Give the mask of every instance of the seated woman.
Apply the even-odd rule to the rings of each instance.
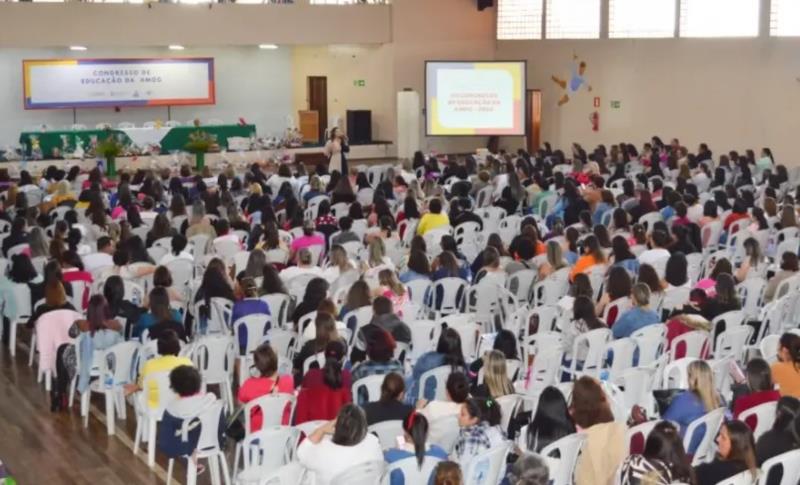
[[[602,250],[595,235],[588,235],[583,241],[583,253],[572,268],[569,277],[572,282],[577,274],[589,272],[594,267],[597,265],[605,264],[606,260],[605,254]]]
[[[503,353],[498,350],[491,350],[485,354],[484,358],[483,375],[483,383],[474,386],[471,392],[473,397],[487,398],[487,397],[496,399],[514,393],[515,391],[511,381],[508,377],[506,367],[506,359]]]
[[[406,271],[400,274],[399,278],[402,283],[406,284],[412,281],[421,279],[430,280],[431,276],[431,271],[428,259],[424,252],[417,250],[412,250],[409,255]]]
[[[438,281],[439,279],[451,277],[460,278],[469,281],[470,272],[468,267],[465,265],[460,265],[454,254],[448,251],[443,251],[434,261],[432,267],[433,273],[430,278],[434,281]]]
[[[366,333],[365,337],[366,341],[366,348],[367,360],[358,363],[352,370],[352,376],[354,381],[373,375],[384,375],[390,373],[396,373],[402,375],[404,371],[402,364],[394,358],[395,341],[391,334],[383,328],[378,327],[374,330]]]
[[[631,294],[632,307],[620,315],[612,326],[614,339],[624,338],[629,337],[639,330],[647,326],[659,323],[661,320],[660,316],[654,311],[650,309],[650,291],[648,285],[641,283],[637,283],[633,288]]]
[[[506,439],[505,434],[501,428],[501,412],[499,403],[491,398],[469,398],[462,404],[458,420],[460,431],[452,455],[452,460],[458,462],[463,470],[473,458],[480,454],[504,443]]]
[[[398,447],[385,451],[385,461],[389,464],[408,458],[415,457],[417,466],[421,468],[425,462],[426,458],[430,457],[439,460],[448,460],[447,452],[437,445],[432,445],[427,443],[429,428],[428,420],[422,414],[412,410],[403,420],[403,426],[404,436],[398,438]],[[407,485],[401,470],[395,470],[390,475],[390,485]]]
[[[483,261],[484,265],[475,276],[474,284],[493,285],[504,289],[507,277],[507,274],[500,264],[500,256],[498,251],[492,247],[487,247],[483,252]]]
[[[795,431],[795,426],[797,422],[796,418],[800,413],[800,400],[792,397],[781,397],[777,404],[775,419],[771,428],[760,436],[756,444],[756,457],[759,466],[762,466],[765,461],[779,455],[797,448],[800,446],[800,442]],[[773,483],[771,475],[768,480],[769,485]]]
[[[726,273],[729,274],[733,274],[733,268],[730,262],[727,258],[722,258],[717,260],[713,267],[711,272],[707,277],[700,280],[695,284],[694,288],[705,290],[709,298],[716,296],[716,281],[720,274]]]
[[[303,378],[300,390],[298,394],[295,412],[295,424],[301,424],[308,421],[334,418],[341,408],[352,401],[351,391],[352,381],[350,371],[343,368],[343,362],[346,356],[346,347],[339,341],[330,341],[325,348],[325,363],[323,369],[313,368],[308,371]]]
[[[574,340],[580,335],[589,331],[601,328],[606,328],[605,322],[597,318],[592,301],[589,297],[584,296],[580,296],[574,299],[573,310],[573,317],[563,332],[564,365],[567,366],[572,363],[572,359],[577,359],[578,363],[578,368],[582,368],[582,363],[585,359],[588,351],[585,346],[579,347],[577,355],[573,355]]]
[[[517,340],[513,332],[507,329],[501,329],[496,334],[493,345],[493,350],[498,350],[503,354],[506,360],[512,360],[519,361]],[[477,379],[477,375],[484,365],[484,357],[480,357],[469,365],[469,373],[474,376],[473,383]],[[514,380],[518,376],[514,376]]]
[[[149,311],[141,315],[136,325],[133,330],[133,337],[137,338],[142,336],[143,331],[148,329],[148,339],[156,341],[165,330],[171,330],[175,332],[181,340],[186,341],[186,336],[184,326],[180,323],[182,319],[180,313],[176,310],[170,308],[169,296],[166,289],[162,287],[156,287],[150,292],[149,299]]]
[[[619,299],[630,297],[633,284],[631,277],[627,270],[619,266],[612,266],[609,271],[606,279],[605,290],[599,301],[595,306],[595,311],[597,315],[602,315],[608,304]],[[609,321],[606,323],[613,324],[619,316],[618,314],[608,315]]]
[[[622,236],[615,236],[612,240],[613,267],[623,267],[631,276],[638,274],[640,264],[636,256],[631,251],[626,238]]]
[[[761,404],[778,401],[781,397],[779,392],[776,390],[772,380],[770,367],[768,363],[762,359],[756,358],[748,361],[745,372],[745,381],[740,385],[734,387],[734,397],[732,400],[733,419],[739,419],[740,414],[745,411]],[[745,421],[753,430],[756,424],[755,419]]]
[[[385,374],[381,387],[381,395],[378,401],[369,402],[361,405],[365,412],[368,426],[384,421],[400,420],[405,418],[413,409],[413,407],[405,403],[405,385],[402,375],[393,372]]]
[[[546,248],[545,252],[546,256],[546,260],[540,264],[537,271],[538,275],[538,280],[542,281],[553,273],[563,268],[567,267],[568,264],[563,254],[563,250],[561,244],[557,241],[548,241],[546,244]]]
[[[66,370],[66,376],[58,372],[55,397],[52,404],[58,409],[64,406],[68,384],[71,376],[78,375],[77,390],[81,393],[87,392],[90,382],[90,376],[93,360],[93,354],[95,350],[102,351],[124,341],[122,334],[122,325],[112,318],[112,314],[107,301],[102,295],[93,295],[89,301],[86,319],[76,321],[69,330],[70,337],[77,339],[77,346],[69,345],[62,355],[62,364]],[[80,353],[80,368],[75,367],[76,360],[75,349]]]
[[[745,255],[738,269],[736,270],[734,275],[737,282],[742,282],[749,278],[758,277],[766,273],[768,263],[762,252],[759,242],[754,238],[750,237],[745,240],[743,244]]]
[[[295,386],[299,386],[303,380],[304,370],[304,364],[307,359],[319,353],[324,352],[329,343],[336,341],[340,342],[344,341],[339,334],[336,323],[332,315],[326,312],[317,312],[314,324],[316,330],[314,338],[305,342],[293,360],[293,373],[295,380]],[[320,367],[315,364],[311,364],[311,367]]]
[[[329,485],[336,476],[362,463],[384,460],[379,439],[367,430],[367,423],[364,411],[356,405],[348,404],[341,407],[332,420],[326,423],[310,434],[299,446],[297,450],[297,458],[300,464],[312,473],[317,485]],[[331,439],[323,439],[327,435],[331,435]]]
[[[705,302],[705,304],[702,308],[702,315],[711,322],[716,317],[728,312],[741,309],[741,302],[736,289],[736,283],[734,278],[731,274],[725,273],[718,275],[715,287],[716,295]],[[724,326],[720,323],[717,328],[712,329],[715,338],[721,332],[725,330]]]
[[[410,297],[409,293],[406,288],[398,279],[395,271],[391,269],[385,269],[380,271],[378,275],[379,287],[375,290],[376,296],[383,296],[391,300],[394,309],[398,316],[402,316],[402,307],[409,301]]]
[[[540,453],[546,447],[564,437],[575,433],[576,429],[563,393],[556,387],[548,386],[540,394],[535,414],[527,429],[527,433],[525,437],[527,449],[536,453]]]
[[[601,483],[610,483],[618,467],[626,456],[628,446],[626,438],[627,429],[623,423],[615,422],[608,399],[599,382],[590,376],[583,376],[574,382],[570,412],[576,424],[587,437],[576,465],[575,485],[591,485]]]
[[[454,372],[463,371],[466,367],[462,350],[460,334],[454,329],[450,328],[442,329],[442,331],[435,351],[427,352],[420,356],[413,368],[412,374],[406,381],[408,390],[406,396],[406,402],[412,404],[417,401],[421,376],[426,372],[435,368],[446,365],[450,366]],[[431,400],[435,394],[433,386],[429,387],[425,387],[423,395],[425,399]]]
[[[779,340],[778,357],[778,361],[771,366],[772,379],[778,387],[781,396],[790,396],[800,399],[800,336],[792,333],[784,333]]]
[[[740,421],[729,421],[722,424],[717,440],[718,446],[718,453],[713,462],[698,465],[694,470],[698,484],[715,484],[747,470],[751,473],[752,481],[758,477],[758,468],[756,460],[754,439],[751,431],[746,424]]]
[[[235,303],[232,309],[230,320],[232,326],[241,318],[252,315],[271,315],[270,309],[267,302],[259,298],[258,293],[258,289],[254,279],[250,277],[246,277],[241,280],[240,286],[243,296],[243,298]],[[240,347],[245,348],[247,339],[246,329],[240,329]],[[270,328],[268,325],[265,330]]]
[[[780,271],[770,278],[764,291],[763,299],[765,304],[771,302],[775,297],[778,286],[785,280],[794,276],[797,275],[800,270],[800,263],[798,259],[798,255],[792,252],[786,251],[781,257]]]
[[[429,441],[433,443],[442,443],[449,430],[447,428],[447,423],[444,419],[450,417],[456,417],[459,415],[462,405],[469,397],[470,386],[467,376],[461,372],[453,372],[448,377],[446,384],[446,399],[429,401],[422,399],[418,400],[416,404],[416,409],[427,418],[430,424]]]
[[[239,389],[237,397],[240,403],[245,404],[260,397],[276,393],[292,394],[294,390],[294,385],[291,375],[278,375],[278,357],[269,343],[263,343],[253,352],[254,366],[260,375],[247,378]],[[250,432],[258,431],[262,428],[263,416],[260,408],[254,408],[251,414],[251,427]],[[289,416],[287,411],[281,424],[289,425]]]
[[[677,423],[680,427],[680,434],[683,439],[688,427],[691,422],[720,407],[721,401],[715,388],[713,373],[706,361],[698,360],[690,363],[687,369],[689,388],[674,397],[669,406],[662,415],[663,419]],[[690,440],[690,445],[686,452],[693,454],[700,443],[705,432],[705,426],[699,426]]]
[[[647,437],[643,453],[630,455],[623,463],[620,474],[621,478],[620,485],[634,485],[646,483],[665,484],[677,482],[690,483],[695,483],[693,469],[688,465],[690,461],[686,455],[680,435],[676,427],[668,421],[660,421],[653,429]]]

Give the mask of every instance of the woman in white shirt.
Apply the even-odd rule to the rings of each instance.
[[[158,264],[163,266],[177,259],[183,259],[192,262],[194,261],[192,254],[185,250],[187,245],[187,239],[180,235],[174,235],[171,240],[171,251],[165,255],[159,260]]]
[[[361,408],[353,404],[347,404],[340,409],[336,419],[321,426],[312,433],[298,447],[297,454],[299,462],[306,468],[315,475],[315,485],[328,485],[338,475],[357,465],[368,462],[384,460],[380,443],[376,436],[367,432],[366,416]]]

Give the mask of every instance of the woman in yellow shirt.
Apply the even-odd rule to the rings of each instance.
[[[125,386],[126,395],[143,390],[144,379],[158,372],[169,372],[179,366],[194,366],[193,362],[189,358],[179,356],[181,348],[179,339],[176,333],[171,330],[167,330],[160,337],[157,342],[157,351],[159,356],[148,360],[144,365],[137,384],[130,384]],[[151,386],[145,391],[149,408],[158,408],[159,404],[158,388],[155,382],[151,382]]]
[[[771,365],[771,371],[773,380],[778,386],[781,396],[788,396],[800,398],[800,336],[792,333],[784,333],[779,340],[778,357],[778,362]]]
[[[605,264],[606,258],[600,246],[597,238],[593,235],[589,235],[582,241],[583,254],[576,262],[570,273],[570,282],[574,281],[574,277],[580,273],[586,273],[594,266],[600,264]]]
[[[427,232],[450,224],[447,214],[442,214],[442,202],[438,199],[432,199],[429,204],[429,212],[422,216],[417,227],[416,233],[421,236]]]

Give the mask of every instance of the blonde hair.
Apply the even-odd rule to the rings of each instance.
[[[345,250],[342,246],[338,245],[334,245],[330,251],[330,264],[332,267],[336,267],[342,272],[351,270],[355,268],[351,262]]]
[[[311,189],[317,191],[317,192],[322,191],[322,185],[320,177],[316,175],[314,175],[310,178],[309,183]]]
[[[709,412],[720,407],[720,402],[715,387],[713,373],[706,361],[697,360],[690,363],[687,370],[688,376],[689,389],[699,397],[703,404],[706,412]]]
[[[405,295],[406,289],[404,285],[398,280],[394,271],[390,269],[384,269],[379,272],[379,284],[387,287],[396,295],[401,296]]]
[[[377,266],[383,264],[383,259],[386,253],[385,246],[382,238],[373,238],[370,242],[368,248],[368,260],[369,264],[373,266]]]
[[[250,183],[249,189],[250,193],[256,195],[262,195],[263,191],[261,185],[256,183],[252,183],[251,185]]]
[[[498,350],[491,350],[485,355],[483,368],[484,370],[484,381],[491,397],[497,398],[514,393],[514,388],[507,375],[506,362],[505,354]]]

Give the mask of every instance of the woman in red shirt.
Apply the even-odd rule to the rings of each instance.
[[[733,205],[732,209],[732,213],[727,216],[724,221],[723,227],[725,231],[729,231],[731,225],[735,222],[742,219],[748,219],[749,217],[744,201],[740,199],[736,199]]]
[[[66,284],[81,282],[85,283],[83,294],[81,298],[81,309],[85,310],[88,306],[88,302],[90,294],[93,278],[92,274],[84,270],[83,262],[78,254],[74,251],[70,250],[63,253],[61,259],[61,264],[63,276],[63,282]],[[78,294],[73,296],[77,298]]]
[[[735,397],[733,401],[733,413],[734,419],[739,419],[740,414],[745,411],[761,404],[778,401],[781,397],[779,391],[775,390],[772,379],[770,366],[764,359],[751,359],[746,366],[746,379],[745,383],[746,387],[741,394],[735,392]],[[750,417],[745,422],[751,429],[755,429],[755,417]]]
[[[259,371],[259,376],[251,377],[244,381],[238,392],[238,399],[242,404],[246,404],[255,399],[271,394],[280,393],[291,394],[294,390],[293,379],[291,375],[278,375],[278,357],[269,343],[263,343],[253,352],[255,368]],[[263,423],[262,410],[257,407],[251,411],[251,427],[250,432],[255,432],[261,430]],[[288,425],[291,411],[290,406],[285,409],[281,424]]]
[[[352,380],[350,371],[342,369],[343,363],[346,353],[346,348],[339,340],[328,342],[325,351],[325,364],[322,369],[316,368],[310,369],[304,376],[298,397],[295,413],[295,424],[316,420],[330,420],[335,418],[339,410],[343,405],[352,402],[351,390]]]

